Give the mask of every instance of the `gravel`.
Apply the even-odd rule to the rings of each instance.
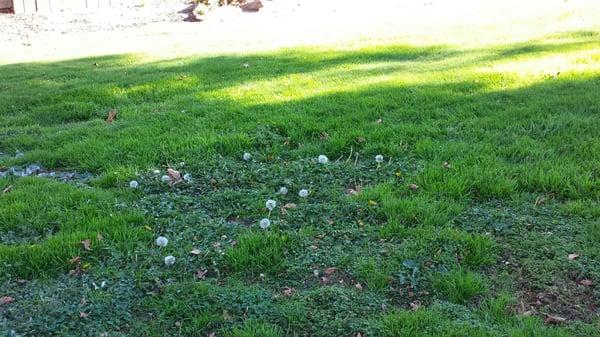
[[[60,34],[118,30],[126,28],[137,27],[158,22],[180,22],[188,15],[182,12],[189,6],[188,2],[183,0],[148,0],[144,6],[128,6],[106,9],[95,12],[85,12],[69,10],[65,10],[58,12],[34,14],[0,14],[0,30],[3,41],[16,41],[28,46],[31,35]]]

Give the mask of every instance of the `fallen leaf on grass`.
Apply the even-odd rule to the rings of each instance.
[[[204,280],[206,277],[206,273],[207,275],[208,270],[202,270],[198,269],[196,273],[196,277],[201,280]]]
[[[592,280],[586,279],[580,281],[580,284],[584,286],[591,286],[593,284]]]
[[[288,297],[292,296],[295,290],[294,288],[286,287],[284,287],[283,292],[284,296]]]
[[[546,201],[545,197],[541,196],[539,197],[537,197],[534,203],[534,208],[542,204]]]
[[[548,324],[564,324],[566,321],[566,319],[562,317],[558,316],[554,316],[546,314],[546,317],[544,321]]]
[[[324,274],[329,276],[335,273],[337,269],[336,267],[330,267],[325,269],[324,270]]]
[[[178,171],[170,168],[168,169],[167,170],[167,174],[169,178],[169,185],[172,186],[173,186],[182,181],[181,173]]]
[[[11,303],[14,302],[15,299],[13,297],[9,296],[2,296],[4,297],[0,297],[0,305],[6,305]]]
[[[419,186],[413,183],[408,186],[409,188],[410,189],[414,191],[418,190],[419,188]]]
[[[2,191],[2,194],[6,194],[12,191],[12,185],[10,185],[6,186]]]
[[[190,254],[194,255],[198,255],[202,253],[201,252],[199,249],[195,248],[191,250],[190,253]]]
[[[112,123],[115,119],[117,115],[117,110],[115,109],[113,109],[108,112],[108,114],[106,120],[107,123]]]
[[[569,260],[577,260],[575,259],[579,258],[580,255],[576,253],[571,253],[573,254],[569,254],[568,257]]]
[[[92,250],[91,247],[91,241],[90,239],[86,239],[86,240],[81,241],[81,243],[83,246],[83,247],[86,251],[90,251]]]
[[[288,209],[292,209],[297,207],[298,206],[294,203],[286,203],[284,206],[284,208]]]
[[[84,312],[80,312],[79,314],[80,318],[87,318],[89,315],[89,313]]]
[[[415,311],[416,310],[420,308],[421,306],[421,302],[418,300],[416,300],[412,302],[411,301],[410,306],[411,310]]]

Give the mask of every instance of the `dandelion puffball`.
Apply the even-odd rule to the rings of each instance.
[[[375,160],[377,163],[381,163],[385,160],[384,159],[383,155],[379,154],[375,156]]]
[[[139,184],[137,181],[133,180],[131,182],[130,180],[129,187],[133,189],[138,188]]]
[[[188,182],[188,183],[192,181],[192,177],[191,174],[187,173],[185,175],[184,173],[183,180],[187,182]]]
[[[164,258],[164,262],[166,266],[170,266],[174,264],[175,262],[175,257],[170,255]]]
[[[168,183],[170,181],[170,177],[168,175],[164,175],[161,177],[161,181],[166,183],[167,181]]]
[[[277,203],[275,202],[277,201],[273,200],[269,199],[271,200],[267,200],[265,204],[266,208],[270,211],[271,211],[275,208]]]
[[[308,190],[304,189],[301,189],[298,194],[300,197],[305,198],[307,197],[309,193]]]
[[[327,164],[329,160],[327,156],[323,155],[319,155],[318,158],[318,162],[321,164]]]
[[[279,192],[280,194],[284,195],[288,193],[288,189],[285,186],[281,186],[283,187],[280,187]]]
[[[243,155],[243,160],[248,161],[252,158],[252,155],[250,153],[246,152]]]
[[[267,229],[270,225],[271,223],[269,219],[265,218],[261,220],[260,221],[259,226],[263,229]]]
[[[163,236],[159,236],[156,240],[156,244],[161,247],[163,247],[167,246],[168,242],[168,240],[167,238]]]

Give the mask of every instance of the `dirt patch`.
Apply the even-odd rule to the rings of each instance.
[[[521,300],[516,309],[516,311],[522,314],[533,314],[538,315],[549,323],[555,323],[547,319],[550,317],[560,317],[566,319],[565,323],[576,321],[581,321],[589,323],[594,320],[599,305],[598,300],[594,294],[594,285],[588,285],[582,280],[569,279],[557,283],[541,291],[536,291],[529,288],[527,280],[521,280],[519,284]]]

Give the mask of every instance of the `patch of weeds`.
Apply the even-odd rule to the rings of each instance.
[[[461,269],[462,268],[457,268],[444,273],[440,273],[435,275],[433,282],[434,287],[441,296],[448,299],[453,303],[462,304],[466,303],[478,295],[484,295],[487,291],[487,285],[483,277],[479,274]]]
[[[242,325],[234,327],[224,332],[224,336],[229,337],[280,337],[284,336],[284,334],[280,327],[272,324],[265,323],[250,319],[245,321]]]
[[[290,241],[288,236],[268,231],[259,232],[255,231],[249,231],[240,236],[236,246],[229,249],[225,252],[225,265],[234,272],[250,274],[255,276],[261,273],[272,274],[276,274],[284,270],[286,263],[286,256]]]
[[[373,258],[369,258],[360,262],[357,267],[357,274],[359,279],[366,284],[369,289],[380,292],[384,290],[387,286],[390,279],[390,275],[380,266],[377,263]]]

